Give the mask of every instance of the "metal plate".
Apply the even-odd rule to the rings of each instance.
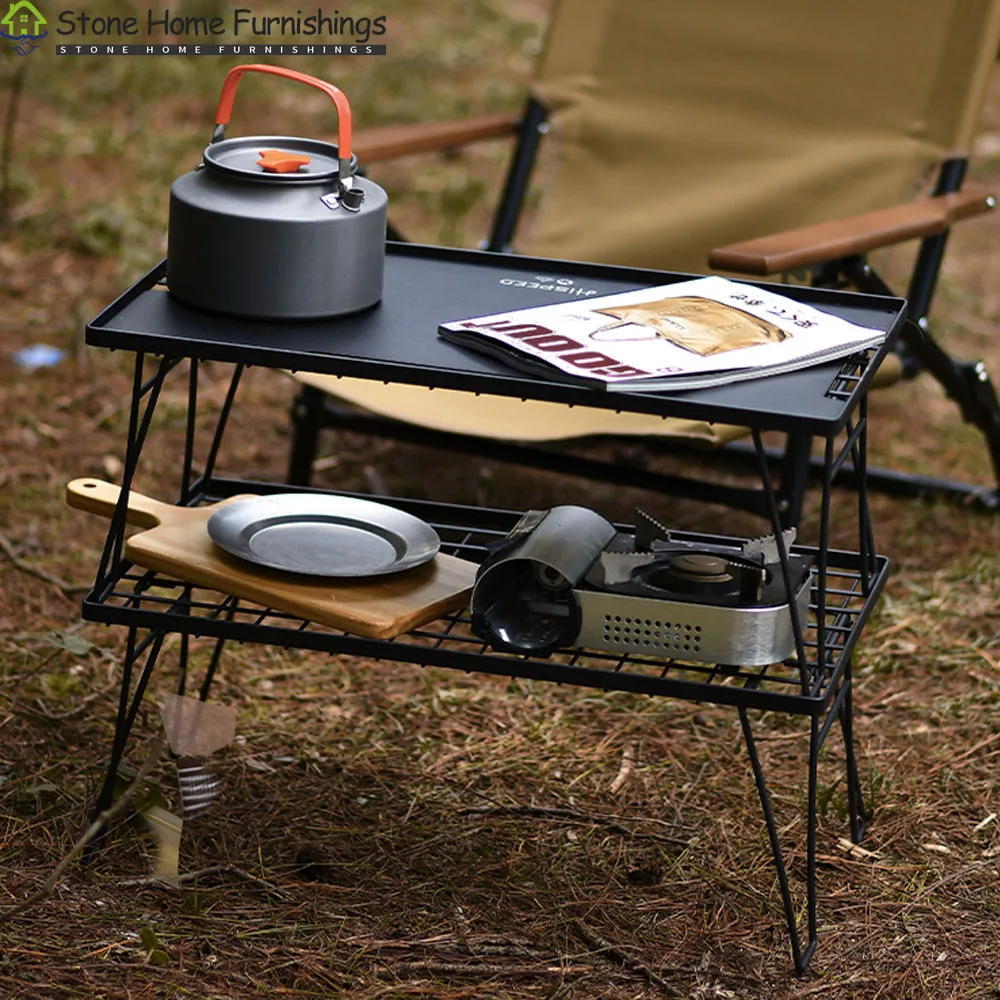
[[[307,575],[346,578],[369,577],[399,572],[432,560],[441,545],[436,531],[417,517],[387,505],[355,498],[292,493],[236,501],[215,512],[207,523],[208,533],[214,542],[231,554],[261,566]]]

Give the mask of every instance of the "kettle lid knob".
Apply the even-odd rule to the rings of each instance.
[[[293,153],[277,149],[260,150],[260,158],[255,163],[265,171],[271,173],[292,173],[311,162],[311,156]]]

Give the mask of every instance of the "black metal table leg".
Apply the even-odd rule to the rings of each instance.
[[[198,694],[199,700],[207,701],[211,685],[218,667],[225,642],[225,638],[218,638],[216,642]],[[228,598],[225,603],[225,612],[224,617],[226,621],[231,621],[239,605],[239,600],[235,598]]]
[[[142,640],[137,641],[137,627],[130,627],[124,657],[118,710],[115,722],[115,730],[104,779],[92,811],[91,823],[113,805],[119,770],[137,715],[167,634],[165,630],[150,631]],[[220,637],[215,643],[210,661],[198,692],[198,698],[203,701],[207,700],[226,640]],[[177,692],[183,696],[186,687],[188,667],[188,637],[183,635],[179,656]],[[108,830],[102,830],[89,847],[88,856],[104,841]],[[145,658],[137,680],[132,684],[136,666],[145,653]],[[229,618],[237,605],[235,600],[230,603]],[[183,608],[184,597],[177,604]]]
[[[775,821],[769,793],[757,751],[746,709],[741,706],[738,711],[761,803],[778,880],[796,974],[802,974],[807,967],[817,944],[816,923],[815,847],[816,777],[815,760],[818,756],[817,737],[818,726],[814,718],[810,738],[809,795],[809,820],[807,878],[807,897],[809,938],[803,951],[786,868]]]
[[[805,887],[806,891],[805,947],[802,941],[803,934],[798,921],[770,797],[746,708],[739,707],[739,717],[761,803],[779,886],[796,974],[804,973],[816,948],[818,937],[817,904],[817,881],[818,764],[820,752],[834,722],[839,719],[843,732],[845,748],[849,818],[852,841],[858,844],[864,833],[864,824],[869,817],[865,810],[853,741],[851,676],[849,668],[825,718],[816,715],[810,718],[808,766],[806,867]]]
[[[115,798],[115,786],[119,768],[133,727],[134,721],[167,633],[163,631],[151,631],[141,641],[137,641],[137,627],[130,627],[124,657],[118,710],[115,722],[115,731],[104,780],[93,809],[92,821],[110,808]],[[145,653],[145,659],[133,691],[132,680],[134,668]],[[101,843],[107,831],[103,829],[99,836],[90,846],[91,851]]]
[[[845,680],[846,691],[840,706],[839,714],[845,747],[847,782],[848,805],[851,839],[854,844],[861,843],[866,831],[866,823],[871,817],[871,811],[865,808],[863,792],[858,769],[854,743],[851,668],[849,663]]]

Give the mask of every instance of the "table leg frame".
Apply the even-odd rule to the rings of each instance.
[[[743,734],[760,800],[777,877],[778,885],[796,973],[801,975],[807,968],[818,943],[816,859],[817,848],[818,774],[819,755],[834,722],[839,720],[845,749],[848,815],[852,843],[860,843],[864,836],[866,823],[870,816],[865,807],[853,739],[852,696],[852,677],[849,669],[826,718],[811,717],[809,735],[805,890],[806,888],[805,946],[792,895],[789,878],[768,787],[758,752],[748,711],[743,706],[738,709]]]

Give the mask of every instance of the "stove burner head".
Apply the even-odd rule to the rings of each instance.
[[[732,577],[728,570],[727,560],[722,557],[705,553],[684,553],[672,557],[668,562],[669,570],[674,577],[694,582],[723,583],[731,581]]]
[[[639,570],[633,579],[644,587],[666,594],[717,596],[735,595],[741,591],[738,570],[726,556],[713,552],[686,551],[671,554]]]

